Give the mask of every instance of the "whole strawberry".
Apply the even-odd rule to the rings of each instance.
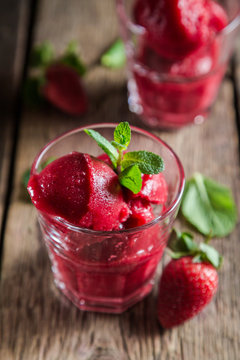
[[[185,233],[177,233],[177,238],[170,246],[173,251],[172,256],[174,257],[165,268],[162,275],[159,286],[158,311],[158,318],[161,324],[165,328],[170,328],[181,324],[199,313],[211,300],[217,291],[218,283],[218,277],[217,270],[222,262],[222,258],[215,249],[207,244],[206,242],[199,245],[193,241],[192,235]]]
[[[45,43],[35,47],[32,51],[30,62],[30,66],[32,73],[27,79],[24,89],[25,101],[29,106],[42,105],[47,101],[64,112],[71,115],[80,115],[86,112],[88,105],[88,100],[82,84],[81,78],[87,70],[81,60],[77,51],[77,44],[73,42],[70,43],[62,56],[56,58],[51,44]]]

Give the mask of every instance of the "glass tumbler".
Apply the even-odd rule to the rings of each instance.
[[[153,28],[152,32],[136,23],[136,11],[142,11],[140,7],[136,10],[136,5],[145,1],[141,0],[117,0],[117,11],[120,22],[120,29],[125,45],[127,59],[128,77],[129,109],[139,115],[149,127],[169,129],[179,128],[190,123],[201,124],[209,113],[210,108],[216,98],[220,84],[225,73],[229,59],[232,53],[240,22],[240,5],[239,0],[224,0],[218,1],[222,8],[213,0],[218,16],[228,16],[228,25],[216,34],[207,42],[191,53],[182,55],[181,51],[184,46],[179,39],[179,50],[181,58],[177,59],[172,55],[167,54],[168,50],[168,42],[163,39],[159,40]],[[146,4],[155,3],[150,0],[145,0]],[[158,44],[158,41],[166,42]]]
[[[158,154],[164,159],[165,165],[164,175],[168,186],[168,198],[164,207],[158,206],[154,208],[155,219],[144,225],[126,230],[110,231],[96,231],[78,227],[57,216],[52,216],[47,213],[38,210],[38,217],[43,237],[51,262],[54,279],[57,286],[77,307],[83,310],[88,310],[113,313],[121,313],[147,295],[152,289],[154,276],[158,263],[162,256],[173,222],[176,217],[184,187],[184,170],[178,158],[168,145],[157,137],[145,131],[132,127],[132,139],[129,147],[129,151],[144,149]],[[57,158],[74,151],[86,153],[97,157],[103,152],[94,141],[87,136],[82,127],[62,135],[45,146],[36,158],[31,169],[31,175],[40,173],[43,166],[49,158]],[[86,127],[96,130],[109,140],[113,139],[114,124],[99,124]]]

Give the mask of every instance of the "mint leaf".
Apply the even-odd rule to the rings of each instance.
[[[237,219],[237,213],[236,206],[231,193],[230,189],[210,179],[205,177],[199,173],[196,173],[187,183],[182,202],[181,210],[183,215],[191,224],[197,228],[199,232],[205,235],[209,235],[223,237],[229,234],[235,227]]]
[[[109,157],[113,164],[114,168],[117,168],[117,163],[119,156],[119,154],[115,147],[105,138],[96,131],[91,129],[84,129],[85,133],[87,134],[94,139],[97,143]]]
[[[119,181],[121,185],[127,188],[133,192],[135,194],[136,194],[141,190],[142,184],[141,172],[136,164],[127,168],[119,174]]]
[[[48,65],[52,62],[54,57],[54,53],[53,48],[51,44],[47,42],[45,42],[40,45],[34,47],[32,50],[30,57],[30,66],[34,68],[40,67],[44,67]]]
[[[131,129],[128,122],[122,122],[115,128],[114,133],[114,141],[122,146],[126,149],[128,146],[131,140]]]
[[[71,42],[68,46],[65,53],[60,59],[60,63],[61,63],[68,66],[72,68],[77,72],[79,76],[83,76],[86,72],[86,68],[79,55],[77,49],[77,43],[75,42]]]
[[[126,57],[125,52],[123,41],[120,39],[117,40],[117,41],[113,43],[109,49],[101,56],[101,64],[104,66],[111,68],[120,68],[124,66],[126,61]]]
[[[164,163],[161,157],[151,152],[143,151],[135,151],[131,152],[128,152],[124,154],[122,162],[122,166],[123,170],[132,165],[138,165],[138,166],[140,170],[143,174],[157,174],[163,171],[164,169]]]

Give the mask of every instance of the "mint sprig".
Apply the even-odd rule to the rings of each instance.
[[[142,184],[142,174],[157,174],[163,171],[164,167],[163,159],[158,155],[151,152],[143,151],[126,152],[127,149],[131,140],[131,129],[128,122],[122,122],[114,129],[114,139],[111,143],[96,131],[89,129],[84,130],[88,135],[92,137],[107,155],[108,155],[112,162],[114,169],[118,172],[120,184],[136,194],[141,190]]]
[[[220,269],[223,259],[223,257],[218,253],[216,249],[208,244],[209,240],[208,236],[205,241],[199,244],[195,242],[192,234],[185,232],[180,232],[174,229],[173,230],[171,236],[169,240],[168,247],[171,251],[170,254],[173,259],[178,259],[185,256],[189,256],[193,257],[193,262],[208,262],[213,265],[216,269]]]
[[[213,237],[216,236],[223,237],[227,235],[232,231],[236,224],[237,218],[237,212],[235,203],[230,189],[206,177],[199,173],[197,173],[187,182],[183,198],[181,208],[182,213],[187,220],[201,233],[205,235],[211,234]]]

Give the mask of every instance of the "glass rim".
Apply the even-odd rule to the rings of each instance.
[[[183,167],[181,162],[179,158],[171,147],[164,141],[157,136],[143,129],[130,125],[131,129],[136,132],[151,138],[158,142],[170,152],[173,156],[176,162],[180,179],[178,189],[176,195],[169,206],[164,210],[162,214],[155,218],[151,221],[143,225],[136,227],[128,229],[123,229],[107,231],[95,230],[80,227],[72,224],[68,221],[59,216],[47,214],[47,217],[52,219],[62,225],[66,226],[71,230],[77,232],[86,233],[94,235],[111,235],[135,233],[144,230],[153,226],[159,222],[164,221],[167,217],[173,213],[180,203],[183,194],[185,183],[185,175]],[[35,158],[32,165],[31,170],[31,176],[39,173],[38,172],[37,169],[39,165],[42,158],[50,148],[54,145],[67,137],[84,130],[94,128],[94,129],[103,128],[115,128],[117,124],[115,123],[96,123],[90,125],[82,126],[66,132],[58,136],[46,144],[39,152]],[[37,210],[40,214],[45,215],[44,211]]]
[[[226,64],[220,64],[213,69],[208,72],[204,74],[191,76],[188,77],[180,75],[172,75],[161,73],[155,70],[152,70],[148,67],[140,63],[136,63],[143,71],[148,72],[148,77],[150,73],[154,77],[154,81],[158,80],[159,81],[169,82],[176,83],[190,83],[200,79],[203,79],[218,72],[220,68]],[[137,35],[142,35],[145,31],[144,27],[135,23],[130,19],[125,10],[125,3],[124,5],[125,0],[116,0],[117,6],[117,11],[119,18],[131,32]],[[225,37],[235,31],[240,24],[240,6],[234,18],[221,30],[215,34],[215,38],[220,38],[221,36]]]

